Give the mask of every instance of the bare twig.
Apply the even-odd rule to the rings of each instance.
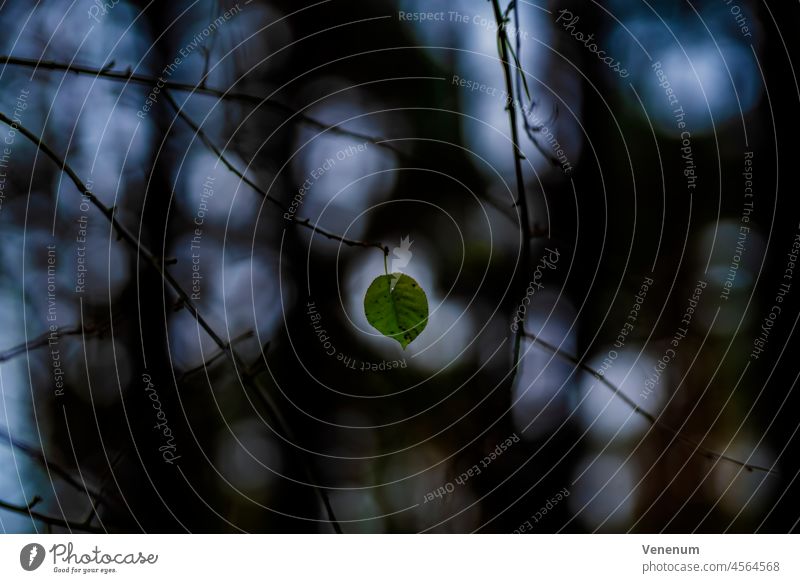
[[[130,68],[124,71],[113,71],[108,66],[99,68],[60,62],[0,55],[0,65],[5,64],[47,70],[58,70],[148,86],[152,88],[158,86],[177,91],[209,95],[224,100],[243,102],[258,106],[265,106],[296,119],[310,126],[355,138],[402,155],[404,154],[384,138],[372,136],[325,123],[273,99],[269,99],[247,93],[212,88],[199,84],[183,83],[160,79],[152,76],[133,73]]]
[[[386,138],[367,135],[338,126],[327,124],[274,100],[270,100],[250,94],[211,88],[204,86],[205,76],[201,82],[195,85],[170,81],[160,80],[169,103],[175,108],[174,97],[168,95],[169,90],[210,95],[223,100],[246,102],[257,106],[264,105],[315,128],[364,141],[388,150],[403,158],[410,157],[407,153],[397,148]],[[37,69],[54,70],[90,75],[114,81],[134,83],[154,87],[160,82],[158,78],[134,73],[129,68],[124,71],[113,71],[114,60],[101,68],[97,68],[53,61],[40,60],[0,55],[0,63]],[[309,229],[329,239],[340,241],[346,246],[377,247],[387,254],[389,249],[379,244],[348,239],[319,227],[312,225],[309,219],[293,217],[291,222]],[[198,135],[206,146],[217,154],[226,166],[257,192],[272,202],[277,203],[264,190],[248,179],[222,156],[217,148],[212,145],[204,133],[198,131]],[[180,109],[176,110],[182,119],[196,131],[197,125]],[[515,222],[515,218],[507,213],[503,215]]]
[[[604,376],[581,360],[561,350],[557,347],[543,340],[530,332],[524,332],[525,337],[540,345],[564,360],[574,365],[581,370],[591,375],[612,392],[615,396],[619,398],[637,414],[646,419],[652,426],[657,427],[669,433],[675,438],[694,449],[693,453],[697,453],[709,459],[726,461],[741,467],[749,471],[758,471],[769,474],[778,475],[777,471],[771,468],[751,464],[714,451],[704,447],[694,440],[665,423],[658,417],[643,409]]]
[[[199,365],[182,373],[179,379],[180,381],[184,380],[188,377],[208,368],[212,364],[221,358],[225,357],[225,351],[219,350]],[[232,346],[240,342],[255,336],[253,331],[249,330],[231,340],[230,345]]]
[[[267,201],[284,213],[288,212],[287,208],[249,178],[235,166],[213,142],[203,130],[190,117],[175,100],[168,90],[164,92],[166,99],[178,115],[195,133],[206,147],[215,154],[226,167]],[[307,228],[329,239],[339,241],[345,245],[353,247],[376,248],[382,251],[385,255],[389,255],[389,248],[380,242],[367,242],[346,238],[311,224],[309,219],[290,215],[289,222]]]
[[[100,499],[100,493],[91,489],[74,478],[69,471],[48,459],[44,453],[40,450],[11,436],[6,428],[0,426],[0,443],[6,442],[14,449],[19,451],[27,457],[32,459],[43,466],[47,470],[51,471],[77,490],[87,494],[96,500]]]
[[[164,265],[165,261],[154,254],[130,231],[115,218],[113,207],[106,206],[81,180],[72,167],[38,136],[22,125],[14,122],[0,111],[0,121],[11,127],[31,141],[67,175],[82,195],[110,222],[118,237],[134,249],[138,256],[158,272],[163,280],[177,295],[181,304],[185,306],[200,326],[223,352],[237,371],[243,371],[241,378],[245,386],[250,388],[265,409],[273,418],[286,439],[295,444],[292,431],[267,393],[261,390],[253,378],[248,375],[239,357],[229,344],[221,338],[198,309],[188,294]],[[335,531],[341,533],[341,527],[336,519],[327,494],[322,487],[315,483],[311,461],[303,454],[303,458],[306,463],[305,468],[311,478],[310,485],[319,495],[328,513],[329,519]]]
[[[513,56],[517,73],[516,77],[517,83],[517,98],[515,101],[519,100],[520,110],[524,129],[530,141],[552,166],[559,166],[560,162],[553,152],[544,147],[537,138],[536,134],[543,130],[544,124],[531,125],[528,115],[537,105],[531,97],[528,88],[524,70],[521,61],[521,41],[519,11],[519,0],[511,0],[507,10],[506,18],[508,18],[508,12],[513,10],[514,14],[515,24],[516,50]],[[522,89],[520,85],[524,86],[525,93],[528,99],[529,106],[527,108],[522,100]],[[557,106],[553,114],[553,120],[558,112]]]
[[[529,220],[528,207],[521,161],[525,158],[520,147],[518,135],[514,85],[509,58],[509,41],[506,28],[506,17],[501,9],[499,0],[491,0],[497,27],[498,51],[504,74],[507,94],[511,99],[506,106],[508,114],[512,142],[517,193],[517,205],[519,206],[522,235],[522,255],[521,260],[522,266],[517,276],[520,291],[519,297],[523,297],[525,287],[524,274],[531,265],[531,256],[530,247],[532,235]],[[512,383],[518,369],[522,335],[524,334],[524,322],[520,322],[514,343],[514,356],[511,378]]]
[[[105,468],[103,475],[100,482],[99,494],[102,495],[107,483],[113,472],[113,470],[125,454],[125,449],[120,449],[109,466]],[[98,498],[94,504],[92,504],[88,514],[82,523],[84,525],[89,526],[99,513],[99,506],[105,501],[101,498]],[[107,502],[105,505],[108,506]]]
[[[0,352],[0,363],[8,361],[18,356],[48,345],[51,338],[60,338],[70,336],[76,336],[97,334],[101,334],[108,330],[110,322],[106,322],[99,326],[89,325],[60,328],[54,332],[46,332],[41,335],[34,338],[29,341]]]
[[[506,206],[495,199],[490,195],[486,195],[485,199],[487,203],[499,212],[506,218],[515,224],[518,222],[516,217],[509,210],[517,205],[516,204]],[[536,223],[531,227],[530,237],[533,239],[550,238],[550,232],[549,228]]]
[[[102,489],[94,490],[81,481],[75,479],[70,471],[48,459],[44,452],[37,448],[12,437],[6,428],[0,426],[0,442],[7,442],[9,446],[37,462],[48,472],[52,472],[78,491],[86,493],[92,500],[91,506],[93,510],[102,503],[109,507],[108,501],[102,496]],[[100,325],[88,325],[65,328],[61,328],[54,332],[47,332],[27,342],[0,353],[0,362],[5,362],[28,352],[48,345],[52,339],[78,335],[101,334],[110,328],[110,320]],[[33,507],[33,501],[28,507]]]

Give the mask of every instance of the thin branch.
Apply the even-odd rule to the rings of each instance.
[[[33,133],[24,126],[15,122],[0,111],[0,121],[11,127],[31,141],[67,175],[82,195],[110,222],[118,237],[132,247],[140,257],[160,274],[161,278],[177,295],[181,304],[186,307],[198,324],[224,353],[236,370],[244,371],[241,377],[246,387],[249,383],[255,395],[267,411],[274,418],[285,438],[295,444],[291,429],[285,421],[267,393],[263,391],[246,372],[238,355],[217,333],[199,311],[187,292],[182,287],[176,279],[165,267],[165,260],[160,259],[141,243],[141,241],[114,217],[115,209],[107,206],[82,182],[72,167],[38,136]],[[310,485],[319,495],[328,513],[330,522],[337,533],[342,533],[341,528],[335,516],[326,492],[312,479]],[[306,463],[306,471],[313,478],[312,462],[304,455],[302,456]]]
[[[32,502],[24,506],[15,505],[0,499],[0,508],[20,514],[28,516],[32,519],[39,521],[50,527],[55,526],[67,529],[71,531],[81,531],[90,533],[107,534],[107,531],[86,524],[82,524],[43,514],[32,510],[33,506],[40,500],[36,496]]]
[[[519,139],[517,126],[516,103],[513,78],[509,60],[509,42],[506,29],[506,22],[498,0],[492,0],[497,29],[498,51],[504,74],[507,94],[512,100],[505,105],[508,115],[512,142],[517,193],[517,203],[519,207],[521,217],[522,241],[523,248],[521,261],[522,267],[517,277],[522,291],[519,295],[523,296],[525,287],[524,274],[531,265],[531,257],[530,246],[532,235],[529,220],[528,207],[521,161],[524,157],[519,144]],[[514,357],[511,378],[512,384],[518,369],[521,341],[524,330],[524,322],[520,322],[515,338],[514,347]]]
[[[113,470],[125,454],[125,449],[120,449],[109,466],[105,468],[103,475],[100,482],[99,494],[102,495],[110,477],[112,476]],[[96,500],[94,504],[92,504],[88,514],[82,523],[84,525],[89,526],[92,522],[99,514],[99,507],[105,501],[101,498]],[[105,505],[108,506],[107,502]]]
[[[188,377],[208,368],[212,364],[216,361],[225,356],[225,352],[223,350],[219,350],[199,365],[182,373],[178,381],[183,381]],[[240,342],[255,336],[253,331],[249,330],[231,340],[230,345],[234,345]]]
[[[86,486],[74,478],[69,471],[49,460],[42,451],[11,436],[6,428],[0,426],[0,443],[7,443],[14,449],[19,451],[27,457],[32,459],[43,466],[47,470],[51,471],[77,490],[85,493],[96,500],[100,498],[100,493]]]
[[[517,223],[517,218],[510,211],[516,204],[509,206],[507,206],[496,200],[492,196],[487,194],[485,197],[486,202],[495,209],[503,216],[515,224]],[[540,225],[536,222],[531,229],[530,237],[533,239],[548,238],[550,237],[550,233],[549,228]]]
[[[6,362],[22,354],[26,354],[30,351],[47,346],[52,338],[60,338],[70,336],[75,336],[101,334],[108,330],[111,322],[105,322],[102,326],[89,325],[60,328],[54,332],[46,332],[41,335],[34,338],[29,341],[0,352],[0,363]]]
[[[591,375],[610,390],[615,396],[619,398],[637,414],[646,419],[651,425],[659,428],[671,434],[676,439],[694,448],[694,452],[713,460],[723,460],[741,467],[749,471],[757,471],[774,475],[779,474],[775,469],[769,468],[744,462],[706,448],[693,439],[687,436],[660,420],[660,418],[643,409],[604,376],[581,360],[561,350],[557,347],[543,340],[530,332],[524,332],[525,337],[540,345],[564,360],[574,365],[583,371]]]
[[[283,213],[288,213],[288,208],[281,203],[250,179],[233,164],[224,154],[220,148],[216,146],[203,129],[199,127],[174,99],[169,91],[164,90],[164,95],[167,101],[173,108],[177,114],[195,133],[206,147],[215,154],[222,163],[235,175]],[[353,247],[376,248],[382,251],[385,255],[389,255],[389,248],[379,242],[368,242],[349,239],[316,226],[312,225],[309,219],[291,215],[289,221],[309,229],[329,239],[339,241],[345,245]]]
[[[202,82],[196,85],[167,81],[161,81],[165,94],[170,90],[211,95],[223,100],[242,101],[256,105],[266,105],[291,117],[296,117],[301,122],[321,130],[362,140],[391,151],[403,158],[410,158],[407,153],[397,148],[386,138],[371,136],[343,128],[337,125],[329,125],[279,102],[244,93],[225,91],[204,86],[205,76]],[[114,61],[99,69],[94,67],[82,66],[66,63],[0,55],[0,63],[37,69],[58,70],[94,76],[114,81],[129,82],[154,87],[159,83],[159,78],[133,73],[129,68],[125,71],[113,71]],[[321,235],[333,240],[337,240],[348,246],[375,246],[371,244],[349,240],[318,227],[311,225],[308,219],[292,219],[297,224],[311,229]],[[228,168],[267,199],[267,194],[244,177],[223,159]],[[189,124],[190,118],[182,114],[181,118]],[[505,214],[512,222],[516,222],[515,217]],[[557,166],[558,162],[554,157],[551,162]],[[546,151],[537,143],[544,156]],[[210,144],[203,140],[207,147],[211,148]],[[384,254],[389,252],[384,246]]]
[[[178,296],[181,302],[197,320],[200,325],[218,346],[222,348],[226,346],[224,342],[211,327],[206,320],[199,312],[186,291],[182,288],[174,277],[162,266],[163,261],[141,244],[137,237],[114,217],[115,208],[106,206],[80,179],[72,168],[39,137],[23,126],[14,122],[4,114],[0,112],[0,120],[10,127],[14,127],[23,135],[30,140],[68,176],[82,195],[86,197],[109,221],[120,239],[124,241],[132,247],[142,259],[156,269]]]
[[[519,11],[519,0],[511,0],[507,10],[506,18],[508,18],[508,12],[513,9],[515,22],[516,50],[513,55],[517,73],[516,77],[517,83],[517,94],[520,101],[520,110],[524,129],[530,141],[552,166],[556,167],[561,165],[559,160],[552,151],[544,147],[539,141],[535,135],[543,129],[544,124],[538,124],[536,127],[532,126],[528,117],[528,113],[532,113],[534,108],[537,105],[531,97],[529,92],[524,70],[521,61],[521,41]],[[528,98],[529,107],[526,109],[521,100],[522,93],[520,85],[524,86],[525,93]],[[557,115],[558,111],[557,106],[554,110],[553,121]]]
[[[7,442],[11,448],[20,452],[40,464],[48,473],[52,472],[78,491],[85,493],[91,498],[91,505],[93,513],[100,504],[110,506],[102,493],[102,488],[95,490],[74,478],[70,471],[48,459],[44,452],[37,448],[12,437],[6,428],[0,426],[0,442]],[[0,362],[5,362],[33,350],[49,345],[52,338],[59,338],[78,335],[84,337],[91,334],[101,334],[110,328],[110,320],[100,325],[87,325],[68,328],[61,328],[54,332],[47,332],[27,342],[0,353]],[[32,508],[33,502],[28,507]]]
[[[201,45],[199,49],[204,58],[203,74],[201,76],[201,80],[198,86],[205,87],[206,82],[209,72],[210,58],[214,44],[217,38],[217,34],[212,34],[207,45]],[[213,22],[217,15],[216,9],[219,7],[214,3],[209,3],[209,22]]]
[[[222,100],[245,102],[257,106],[265,105],[276,111],[297,119],[307,125],[365,141],[401,155],[405,155],[384,138],[372,136],[343,128],[337,125],[329,125],[280,102],[247,93],[212,88],[199,84],[183,83],[161,79],[152,76],[133,73],[129,66],[125,71],[114,71],[108,67],[98,68],[67,63],[0,55],[0,64],[20,66],[37,69],[56,70],[89,75],[106,79],[144,85],[152,88],[157,86],[177,91],[210,95]]]

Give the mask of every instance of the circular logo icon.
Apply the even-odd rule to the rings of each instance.
[[[37,543],[30,543],[23,547],[20,553],[20,563],[23,569],[27,571],[32,571],[41,566],[45,558],[45,550],[43,546]]]

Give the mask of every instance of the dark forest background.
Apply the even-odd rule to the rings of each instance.
[[[330,509],[344,532],[789,532],[797,523],[797,282],[792,284],[759,359],[750,355],[774,304],[800,224],[795,156],[800,92],[794,62],[797,3],[737,1],[742,18],[724,1],[521,2],[508,10],[510,46],[527,82],[513,77],[530,245],[527,253],[515,167],[492,2],[350,1],[42,2],[6,1],[0,5],[0,112],[42,139],[119,223],[115,228],[54,160],[18,129],[0,128],[6,149],[0,219],[0,521],[5,533],[101,529],[113,532],[333,532]],[[425,332],[405,350],[368,326],[361,303],[367,288],[406,237],[413,242],[405,270],[427,291],[431,314]],[[642,390],[677,331],[698,281],[707,283],[686,334],[651,395]],[[686,114],[697,188],[687,189],[685,143],[652,63],[659,60]],[[511,324],[538,264],[554,250],[559,253],[528,305],[517,368]],[[722,298],[743,225],[746,159],[751,151],[754,195],[747,238],[727,300]],[[625,65],[630,77],[621,78],[557,21],[562,9],[579,18],[572,30],[594,33],[597,45]],[[613,346],[647,278],[653,282],[623,347]],[[407,21],[400,13],[441,12],[444,20]],[[598,370],[611,351],[616,355],[602,382],[585,369]],[[613,391],[659,418],[656,426]],[[80,266],[85,266],[85,287],[76,293]],[[297,200],[294,223],[284,216]],[[531,110],[530,136],[521,120]],[[190,295],[181,299],[168,277]]]

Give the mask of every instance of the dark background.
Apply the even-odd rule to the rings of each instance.
[[[204,181],[212,175],[214,190],[200,245],[202,291],[196,307],[237,354],[237,367],[221,354],[157,270],[142,263],[97,210],[89,211],[89,292],[75,294],[76,237],[81,195],[55,164],[17,133],[0,211],[0,350],[28,347],[0,357],[2,383],[0,500],[23,508],[37,496],[38,519],[19,511],[0,511],[4,532],[30,532],[85,526],[117,532],[332,532],[313,482],[325,490],[345,532],[512,532],[528,522],[533,532],[789,532],[797,527],[796,283],[759,359],[750,361],[753,341],[772,305],[798,225],[795,165],[798,88],[793,62],[798,6],[789,2],[738,2],[753,36],[744,37],[725,1],[519,3],[520,56],[537,114],[561,144],[575,171],[567,176],[523,136],[525,188],[534,231],[531,265],[524,265],[508,119],[503,100],[455,86],[453,75],[505,89],[495,32],[479,23],[493,21],[490,2],[251,2],[205,37],[167,80],[254,96],[263,102],[171,89],[169,94],[202,131],[201,137],[161,95],[144,119],[137,116],[152,86],[46,66],[50,61],[155,77],[233,3],[205,0],[192,3],[120,2],[92,21],[89,2],[6,2],[1,9],[3,55],[46,63],[6,63],[0,70],[0,110],[10,117],[22,88],[31,92],[21,123],[49,144],[158,258],[186,290],[192,288],[190,241]],[[385,269],[379,248],[340,245],[287,220],[262,192],[287,206],[314,169],[347,147],[367,141],[366,151],[338,162],[304,196],[296,214],[345,237],[395,248],[409,235],[414,253],[407,270],[427,291],[432,316],[425,331],[406,351],[368,327],[360,304],[368,284]],[[521,368],[513,379],[511,318],[545,248],[558,249],[561,258],[531,302],[526,328],[597,369],[614,342],[645,277],[654,278],[635,328],[606,378],[645,409],[702,447],[776,471],[773,476],[701,454],[666,430],[653,427],[584,371],[525,340]],[[50,351],[31,342],[47,330],[47,245],[56,245],[58,323],[61,349],[66,381],[64,395],[55,394]],[[680,137],[647,55],[661,61],[686,113],[699,186],[687,194]],[[729,301],[719,298],[736,245],[742,207],[745,151],[754,151],[754,209],[745,251]],[[640,399],[643,382],[673,337],[698,279],[708,282],[690,329],[652,397]],[[625,65],[631,76],[622,80],[554,21],[563,8],[580,17],[575,30],[595,33],[597,44]],[[405,360],[406,367],[372,372],[349,370],[321,346],[306,312],[311,297],[335,349],[360,363]],[[151,375],[181,459],[166,464],[142,374]],[[512,435],[520,437],[476,476],[427,503],[426,494],[455,481]],[[459,11],[469,22],[401,22],[397,11]],[[260,188],[261,194],[230,172],[203,140],[210,141]],[[101,506],[54,471],[54,465],[102,496]],[[382,146],[326,127],[335,126],[386,142]]]

